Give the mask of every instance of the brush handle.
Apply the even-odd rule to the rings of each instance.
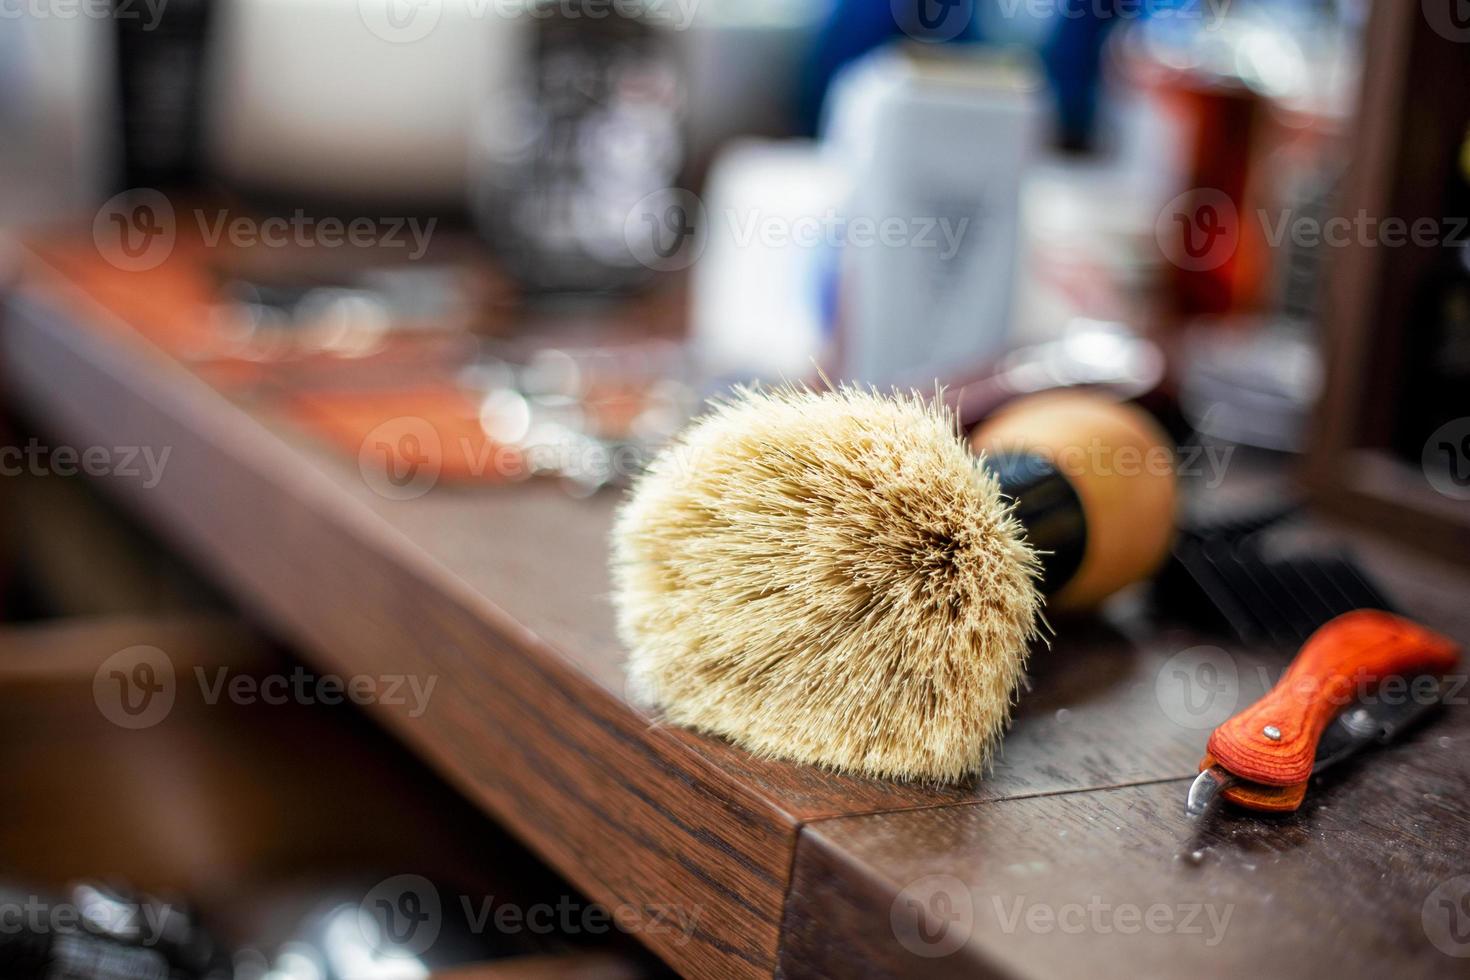
[[[1343,709],[1390,677],[1448,673],[1458,661],[1459,650],[1456,642],[1401,617],[1377,610],[1359,610],[1340,615],[1318,629],[1308,640],[1279,682],[1260,700],[1213,731],[1206,750],[1215,761],[1241,779],[1269,786],[1284,787],[1304,783],[1312,772],[1318,743],[1324,730]]]
[[[1028,540],[1042,555],[1048,578],[1044,585],[1052,609],[1089,608],[1122,587],[1151,576],[1164,561],[1173,538],[1176,489],[1173,452],[1167,436],[1143,409],[1083,391],[1058,391],[1035,395],[1012,402],[977,428],[971,437],[972,448],[995,460],[1027,455],[1039,457],[1064,479],[1081,507],[1082,521],[1076,527],[1043,529],[1028,522],[1027,490],[1005,491],[1018,501],[1017,515],[1028,528]],[[1066,576],[1053,573],[1049,563],[1076,550],[1082,556]]]
[[[1081,500],[1071,482],[1046,458],[1032,453],[987,456],[985,466],[996,478],[1001,493],[1014,502],[1014,514],[1026,530],[1026,540],[1041,560],[1042,574],[1038,586],[1043,595],[1054,595],[1074,577],[1084,558],[1087,540],[1086,519]]]

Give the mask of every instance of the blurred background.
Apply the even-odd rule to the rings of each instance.
[[[280,419],[351,468],[384,500],[414,501],[442,485],[490,495],[524,482],[604,508],[703,401],[743,382],[848,382],[939,392],[970,426],[1018,395],[1076,385],[1145,405],[1179,443],[1182,474],[1205,496],[1239,473],[1268,473],[1273,490],[1464,563],[1470,538],[1470,25],[1459,6],[1340,0],[0,0],[0,292],[20,287],[42,266],[104,301],[131,330],[237,403]],[[293,654],[213,619],[227,602],[81,480],[58,480],[56,459],[43,478],[28,463],[8,482],[4,611],[12,624],[166,612],[171,651],[246,648],[268,674]],[[175,976],[425,976],[406,954],[376,973],[328,969],[330,937],[335,898],[401,841],[402,814],[345,835],[287,822],[229,842],[194,840],[165,806],[150,818],[191,844],[136,853],[197,882],[226,855],[239,876],[274,883],[309,854],[323,873],[294,887],[292,913],[269,929],[239,917],[220,943],[189,927],[165,944]],[[498,869],[535,863],[346,706],[340,725],[309,711],[291,722],[345,761],[369,752],[444,833],[393,863],[443,883],[476,848]],[[384,794],[383,784],[328,786],[244,714],[208,714],[210,731],[281,800]],[[83,656],[8,687],[36,782],[46,784],[44,727],[81,710],[110,744],[85,688],[97,666]],[[18,821],[0,841],[7,859],[58,889],[116,862],[94,824],[69,837]],[[139,642],[131,620],[120,631],[54,635],[56,649],[113,649]],[[603,977],[657,970],[630,952],[599,947],[591,964]],[[577,951],[585,935],[477,950],[480,956]],[[45,421],[9,410],[4,443],[22,451]],[[543,868],[514,875],[534,895],[571,891]],[[263,954],[222,967],[221,949],[250,940]],[[254,805],[208,789],[206,809]],[[179,760],[205,774],[218,763],[207,752]],[[481,895],[507,886],[477,880],[454,888]]]
[[[1421,380],[1391,442],[1415,461],[1428,434],[1458,415],[1450,392],[1466,379],[1463,228],[1456,233],[1470,155],[1451,108],[1426,145],[1439,198],[1432,214],[1345,214],[1347,171],[1357,148],[1369,4],[1363,0],[598,0],[119,0],[10,0],[0,24],[0,219],[13,230],[90,215],[116,266],[156,265],[160,251],[135,256],[163,221],[172,243],[205,241],[221,295],[212,326],[190,339],[193,360],[295,361],[323,352],[359,361],[417,329],[463,340],[408,359],[454,358],[483,400],[486,432],[496,443],[566,455],[578,436],[629,444],[661,439],[701,397],[734,381],[830,379],[964,391],[970,421],[1007,385],[1100,384],[1134,398],[1163,390],[1177,426],[1272,451],[1299,452],[1323,385],[1322,309],[1332,257],[1397,234],[1404,250],[1436,253],[1412,300],[1424,337],[1411,346]],[[595,472],[568,473],[591,488],[607,482]],[[588,410],[590,386],[610,405]],[[1440,36],[1462,29],[1446,14]]]

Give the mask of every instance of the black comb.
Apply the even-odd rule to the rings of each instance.
[[[1247,644],[1297,648],[1322,624],[1343,613],[1364,607],[1393,611],[1391,603],[1345,548],[1288,550],[1267,546],[1272,531],[1294,520],[1301,506],[1293,503],[1194,522],[1181,527],[1167,564],[1155,582],[1155,596],[1163,609],[1203,628],[1231,633]]]

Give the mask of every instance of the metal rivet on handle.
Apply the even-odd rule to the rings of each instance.
[[[1276,725],[1268,725],[1263,728],[1262,732],[1265,737],[1272,741],[1279,741],[1282,736],[1281,730]]]

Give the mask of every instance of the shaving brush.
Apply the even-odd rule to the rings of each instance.
[[[742,392],[694,423],[652,463],[618,513],[613,533],[614,604],[635,691],[676,723],[726,737],[754,753],[875,777],[953,782],[984,770],[1003,730],[1039,623],[1043,590],[1060,591],[1082,578],[1081,599],[1099,592],[1107,575],[1140,567],[1093,556],[1092,504],[1128,506],[1128,496],[1083,492],[1030,441],[1005,447],[1004,465],[994,468],[967,450],[947,409],[914,396],[885,396],[848,387],[825,393],[785,388]],[[1064,425],[1062,417],[1047,415],[1046,429]],[[1038,545],[1025,522],[1028,516],[1038,524]]]

